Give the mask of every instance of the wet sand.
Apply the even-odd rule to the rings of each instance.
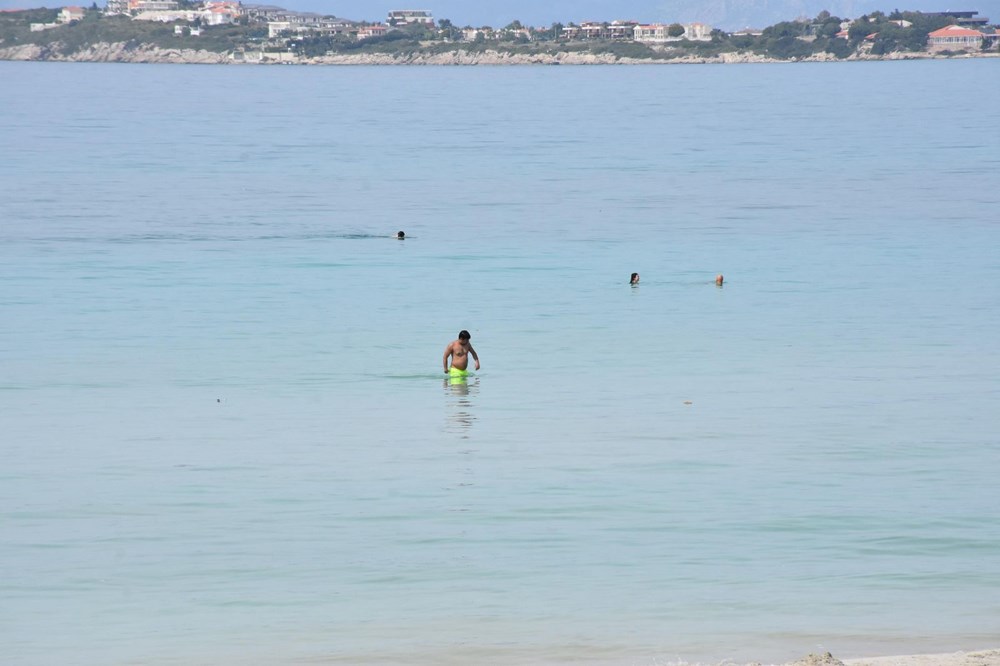
[[[840,660],[829,653],[818,655],[810,655],[791,663],[787,666],[1000,666],[1000,649],[989,649],[987,650],[938,654],[924,654]]]

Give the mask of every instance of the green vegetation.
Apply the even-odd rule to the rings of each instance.
[[[266,23],[249,24],[244,18],[234,25],[202,26],[200,35],[192,36],[188,22],[163,23],[133,20],[123,16],[105,16],[94,4],[79,21],[32,32],[31,23],[55,24],[59,10],[39,9],[0,13],[0,48],[31,44],[47,48],[51,54],[69,56],[101,43],[126,44],[131,48],[150,47],[205,50],[222,53],[249,47],[272,51],[290,50],[302,57],[310,58],[333,54],[386,54],[395,56],[430,55],[452,52],[475,54],[489,50],[518,55],[573,53],[609,54],[617,58],[668,60],[688,56],[712,58],[724,53],[749,53],[782,60],[799,60],[826,53],[841,60],[863,52],[879,56],[896,52],[922,52],[926,47],[928,33],[956,21],[950,16],[930,16],[915,12],[871,13],[849,23],[825,11],[811,20],[781,22],[764,29],[760,35],[734,35],[714,30],[710,41],[683,40],[684,26],[675,23],[666,28],[671,37],[680,39],[663,44],[645,44],[626,39],[565,40],[562,23],[540,30],[529,29],[516,20],[497,31],[483,26],[473,41],[459,41],[462,30],[444,18],[435,25],[416,24],[400,26],[381,36],[359,40],[352,34],[285,36],[268,40]],[[198,6],[196,0],[184,0],[187,6]],[[175,26],[183,26],[182,34],[175,34]]]
[[[6,46],[24,43],[24,39],[31,35],[30,28],[31,23],[54,23],[60,11],[47,9],[33,9],[16,12],[6,12],[0,13],[0,46]]]
[[[30,44],[45,46],[62,55],[70,55],[102,43],[125,43],[134,48],[146,45],[164,48],[184,48],[223,53],[267,37],[267,26],[248,26],[234,25],[203,27],[201,36],[193,37],[189,35],[179,36],[174,34],[174,23],[135,21],[123,16],[106,16],[97,10],[89,9],[82,20],[37,32],[30,32],[30,23],[54,23],[58,14],[58,10],[33,10],[0,14],[0,47]],[[188,25],[182,22],[176,25]]]

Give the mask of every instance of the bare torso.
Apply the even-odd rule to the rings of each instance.
[[[451,366],[461,370],[466,370],[469,362],[469,351],[471,347],[471,344],[464,345],[459,341],[457,340],[451,343]]]
[[[443,361],[443,368],[446,373],[450,371],[449,366],[449,362],[452,369],[459,371],[466,371],[469,365],[469,357],[471,356],[475,363],[475,369],[478,371],[480,367],[479,359],[476,351],[468,338],[460,338],[446,345]]]

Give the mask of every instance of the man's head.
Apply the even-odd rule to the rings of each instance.
[[[398,231],[397,234],[397,238],[399,239],[403,239],[405,238],[405,234],[404,231]]]
[[[459,342],[465,343],[469,341],[471,337],[470,333],[466,330],[462,330],[458,335]]]

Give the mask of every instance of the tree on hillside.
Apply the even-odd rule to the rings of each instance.
[[[796,21],[790,22],[787,21],[778,23],[763,30],[762,37],[777,39],[787,37],[796,37],[804,35],[808,29],[808,24]]]
[[[848,37],[850,42],[857,43],[863,40],[868,35],[876,31],[873,24],[869,23],[866,18],[863,17],[855,21],[848,27]]]
[[[439,32],[449,40],[454,39],[455,28],[451,20],[444,18],[438,20]]]
[[[679,37],[685,34],[685,27],[678,23],[674,23],[670,25],[669,24],[667,32],[670,37]]]
[[[848,42],[844,39],[834,38],[826,41],[824,48],[827,53],[830,53],[840,60],[847,57],[854,53],[854,50]]]
[[[769,37],[762,36],[763,43],[763,49],[766,54],[775,58],[784,59],[791,59],[804,58],[813,54],[812,45],[807,42],[797,39],[793,36]]]

